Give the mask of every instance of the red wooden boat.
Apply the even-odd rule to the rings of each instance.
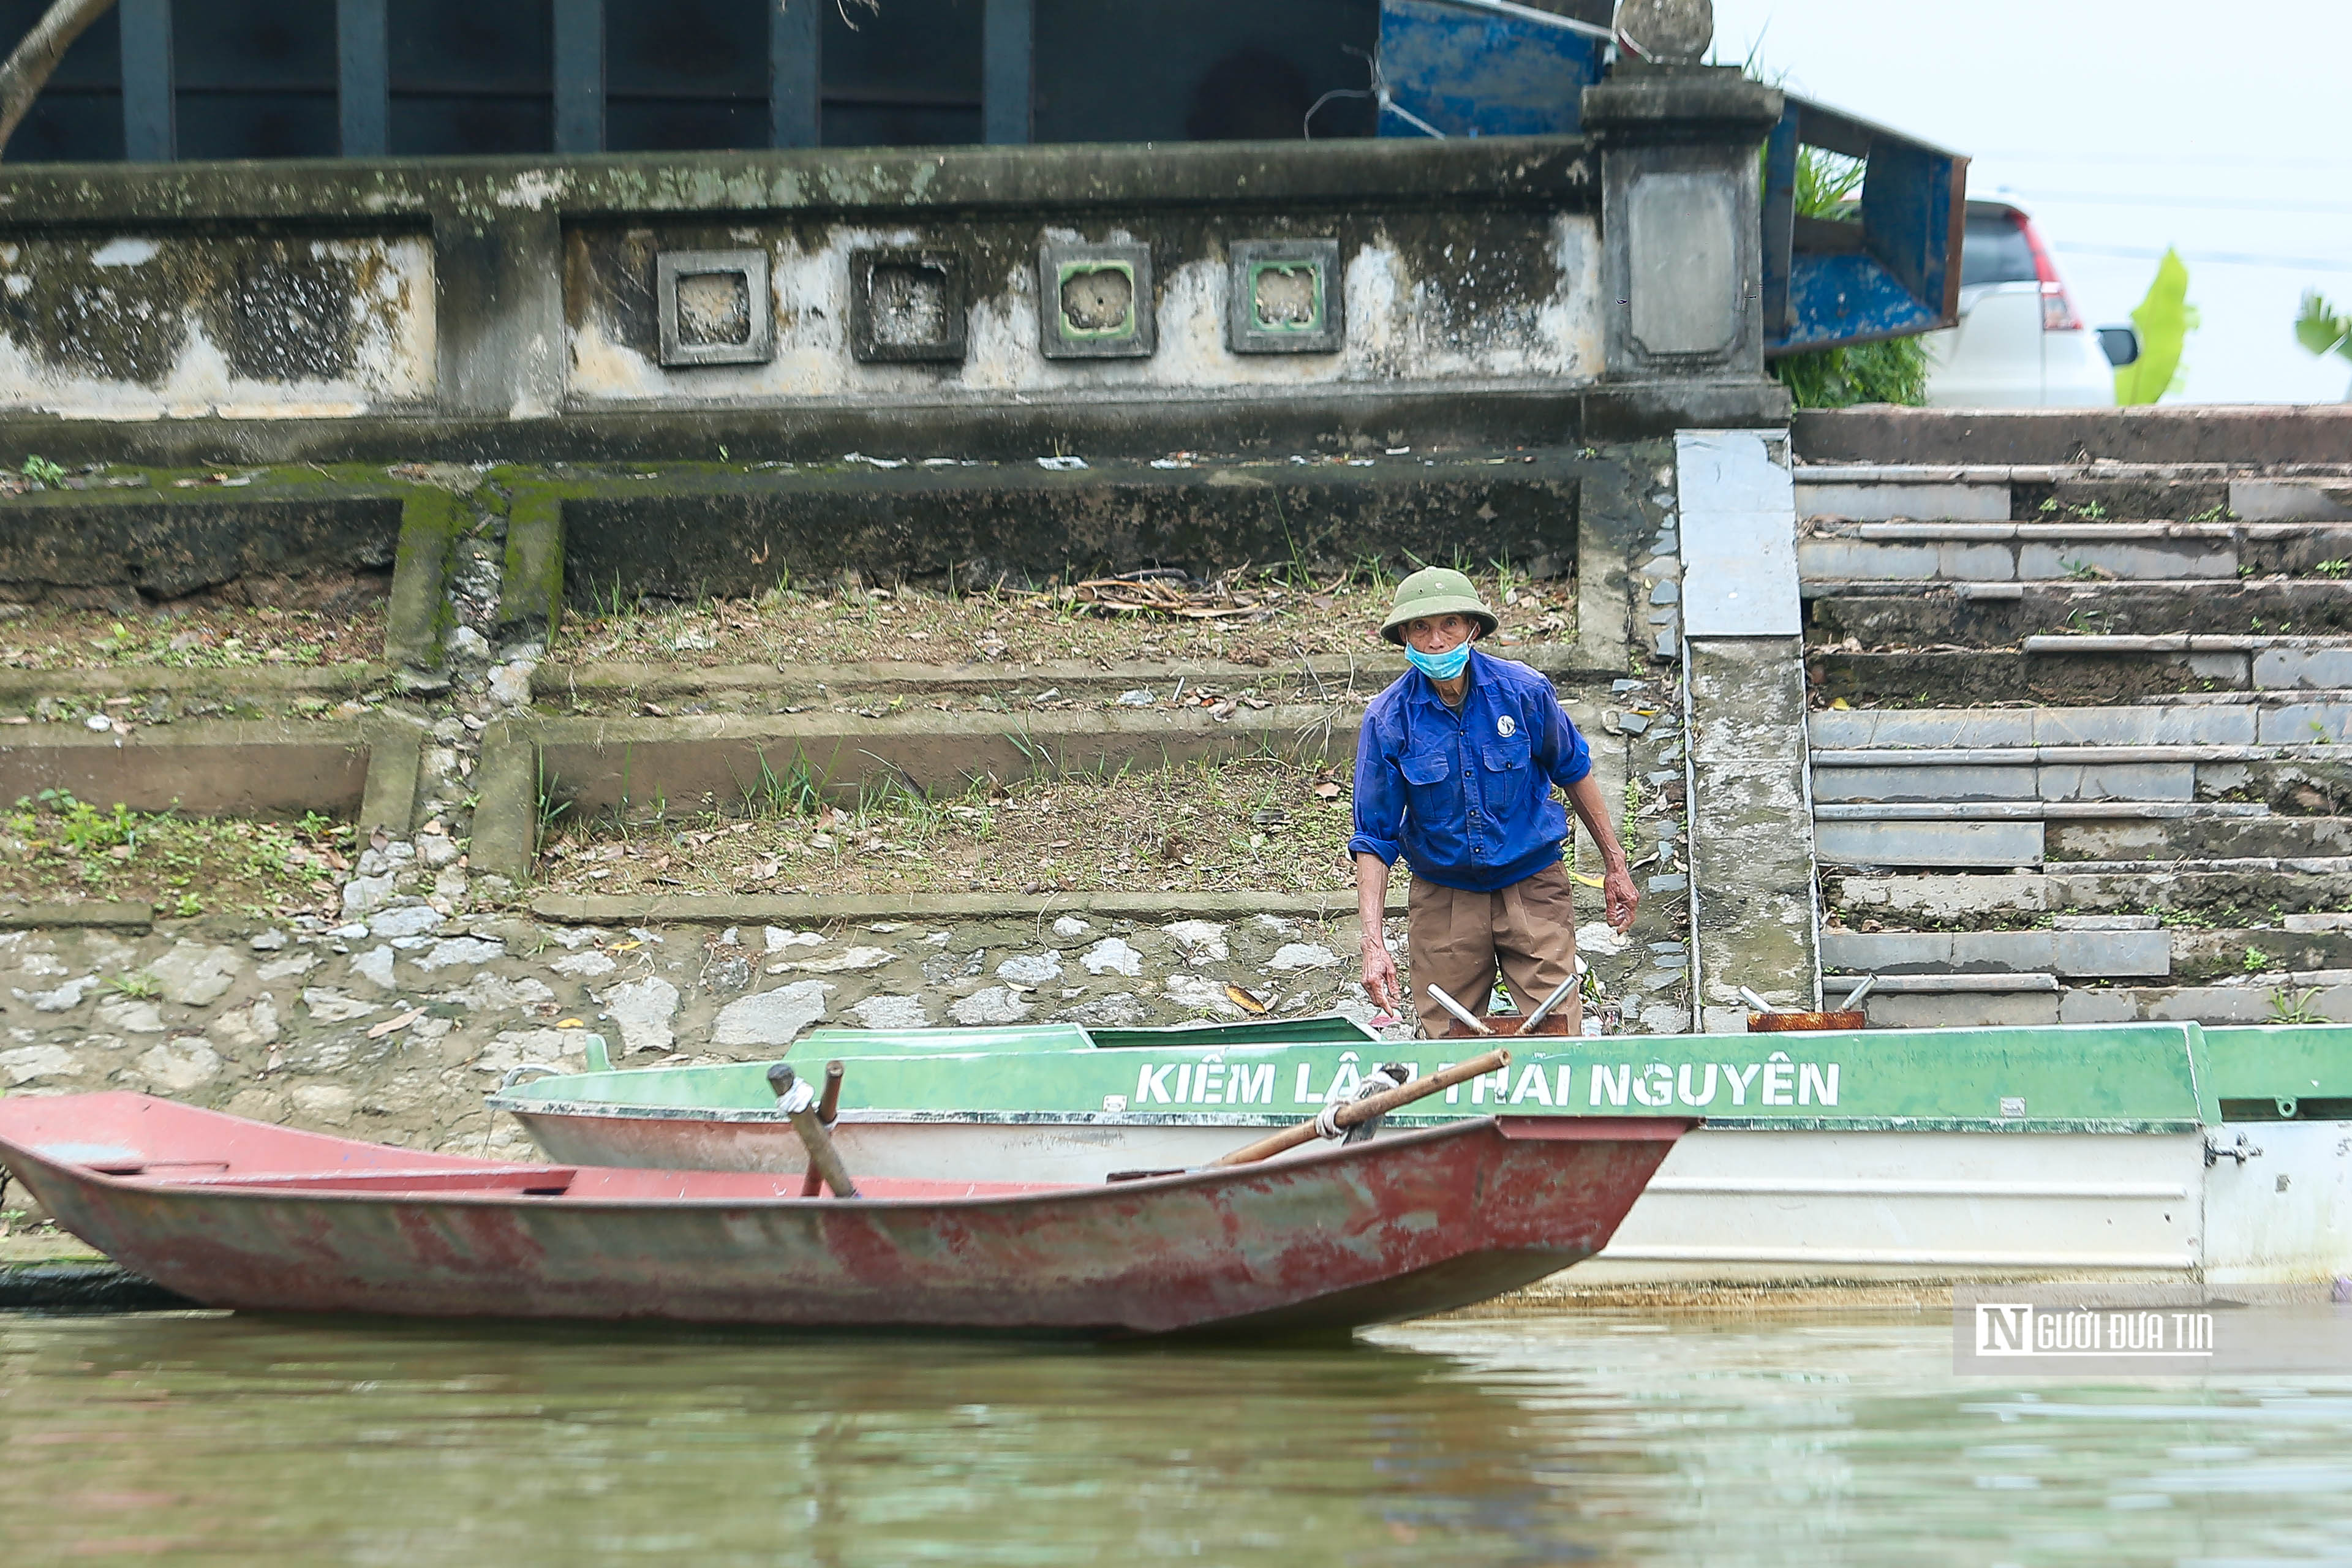
[[[1083,1186],[876,1179],[855,1199],[799,1197],[800,1175],[517,1164],[410,1151],[297,1131],[128,1092],[0,1100],[0,1159],[67,1228],[123,1265],[199,1303],[246,1310],[1066,1333],[1096,1336],[1201,1331],[1320,1331],[1412,1317],[1478,1301],[1569,1266],[1602,1247],[1687,1123],[1671,1121],[1484,1118],[1391,1135],[1295,1159]]]

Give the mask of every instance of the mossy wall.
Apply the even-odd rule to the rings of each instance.
[[[1037,394],[1066,400],[1115,388],[1244,399],[1320,384],[1579,384],[1595,379],[1598,258],[1592,159],[1574,138],[1447,142],[1383,142],[726,153],[586,158],[30,167],[10,174],[0,237],[0,410],[79,419],[304,420],[440,416],[506,423],[594,406],[734,409]],[[1349,337],[1337,353],[1236,354],[1228,350],[1223,315],[1227,247],[1237,238],[1338,237]],[[1046,362],[1038,340],[1035,265],[1043,244],[1117,237],[1148,247],[1157,347],[1140,357]],[[961,259],[968,352],[955,363],[867,363],[852,353],[847,327],[851,251],[890,244],[930,246]],[[751,364],[665,364],[658,348],[656,259],[677,251],[751,249],[768,258],[777,332],[773,356]]]

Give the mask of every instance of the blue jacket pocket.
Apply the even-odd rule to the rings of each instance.
[[[1416,785],[1429,785],[1443,783],[1450,776],[1451,760],[1443,752],[1428,752],[1407,755],[1400,759],[1400,769],[1406,783]]]
[[[1486,776],[1481,788],[1488,811],[1501,825],[1514,822],[1527,807],[1536,775],[1531,764],[1530,749],[1523,739],[1487,740],[1481,747],[1481,760]]]

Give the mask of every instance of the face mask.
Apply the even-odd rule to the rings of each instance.
[[[1448,652],[1436,655],[1425,654],[1407,645],[1406,652],[1410,664],[1433,680],[1450,680],[1461,675],[1466,667],[1470,653],[1470,645],[1466,641]]]

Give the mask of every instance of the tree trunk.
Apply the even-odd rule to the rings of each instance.
[[[111,6],[113,0],[55,0],[0,67],[0,153],[5,153],[5,145],[47,81],[62,56],[79,35]]]

